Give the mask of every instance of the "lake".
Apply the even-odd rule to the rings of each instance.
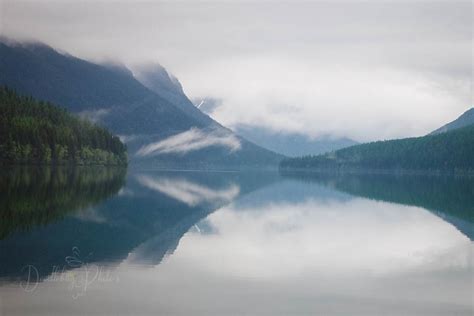
[[[474,310],[473,240],[474,236],[474,182],[473,178],[430,176],[280,174],[276,172],[221,172],[141,171],[105,168],[48,169],[17,168],[0,173],[1,202],[0,245],[0,315],[441,315],[472,315]]]

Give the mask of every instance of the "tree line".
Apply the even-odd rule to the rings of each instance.
[[[20,96],[14,91],[6,87],[0,87],[0,164],[39,164],[122,165],[127,164],[127,158],[126,147],[117,136],[113,135],[106,129],[71,114],[64,109],[47,102],[35,100],[31,97]]]

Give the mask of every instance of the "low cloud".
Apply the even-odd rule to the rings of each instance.
[[[176,179],[164,178],[154,179],[148,176],[141,175],[137,178],[139,183],[148,188],[159,192],[188,205],[189,206],[195,206],[204,203],[228,203],[238,196],[240,189],[238,185],[233,184],[226,188],[218,190],[183,179]]]
[[[213,130],[208,132],[195,128],[191,128],[190,130],[177,134],[160,141],[146,145],[138,150],[137,155],[143,157],[145,156],[174,153],[183,154],[194,151],[200,150],[207,147],[218,146],[225,147],[232,151],[240,150],[241,144],[239,140],[235,135],[223,130]]]
[[[98,123],[102,121],[104,117],[110,113],[110,110],[108,109],[99,109],[97,110],[86,110],[78,113],[78,115],[82,118],[86,119],[94,123]]]
[[[134,141],[136,138],[137,140],[137,135],[118,135],[118,136],[123,143],[128,143]]]
[[[310,59],[289,61],[281,57],[254,56],[254,57],[233,60],[234,67],[226,67],[227,61],[209,64],[197,69],[193,76],[183,78],[185,82],[195,82],[188,90],[191,96],[196,95],[220,98],[222,101],[219,106],[208,109],[207,113],[223,125],[234,129],[241,125],[259,127],[278,133],[294,133],[306,135],[313,138],[328,134],[337,137],[347,137],[362,141],[423,135],[454,119],[470,107],[470,82],[405,70],[387,66],[362,66],[344,62],[342,58],[338,66]],[[197,78],[206,78],[200,82]]]

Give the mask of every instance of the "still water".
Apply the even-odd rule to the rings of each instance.
[[[75,169],[16,169],[0,173],[0,315],[472,315],[474,307],[473,243],[474,235],[474,180],[465,178],[433,177],[280,175],[276,173],[126,171],[121,169],[79,168]]]

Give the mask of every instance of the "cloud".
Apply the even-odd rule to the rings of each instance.
[[[82,118],[86,119],[94,123],[99,123],[104,117],[110,113],[110,109],[99,109],[97,110],[86,110],[78,113],[78,115]]]
[[[1,33],[19,39],[34,38],[83,58],[96,60],[117,59],[129,64],[158,61],[178,77],[188,95],[194,99],[212,98],[222,100],[217,108],[210,112],[215,119],[230,126],[243,125],[259,126],[283,132],[299,132],[313,137],[323,132],[364,140],[419,135],[424,134],[455,118],[472,105],[471,87],[472,73],[472,1],[303,1],[218,1],[214,2],[188,1],[114,1],[74,2],[5,0],[3,6]]]
[[[355,138],[360,141],[422,135],[453,119],[470,107],[470,82],[445,77],[429,76],[420,73],[382,65],[378,67],[359,65],[346,61],[332,62],[313,60],[289,60],[281,57],[253,56],[232,61],[232,69],[228,69],[227,61],[217,61],[195,71],[196,78],[184,78],[188,81],[195,82],[189,90],[191,95],[218,96],[222,101],[219,106],[212,108],[208,112],[211,116],[224,125],[233,128],[243,125],[260,127],[281,133],[297,133],[315,137],[329,134],[334,136]],[[199,83],[198,76],[207,78]]]
[[[218,190],[183,179],[176,179],[164,178],[154,179],[145,175],[141,175],[137,177],[139,183],[148,188],[162,193],[190,206],[195,206],[204,203],[228,203],[237,197],[240,191],[239,185],[233,184],[227,188]]]
[[[235,151],[240,150],[241,146],[239,139],[229,132],[222,130],[213,130],[208,132],[195,128],[191,128],[190,130],[177,134],[160,141],[144,146],[137,151],[137,156],[145,156],[174,153],[183,154],[193,151],[196,151],[205,148],[215,146],[227,147],[231,151]]]
[[[133,141],[139,137],[136,135],[117,135],[123,143],[128,143]]]

